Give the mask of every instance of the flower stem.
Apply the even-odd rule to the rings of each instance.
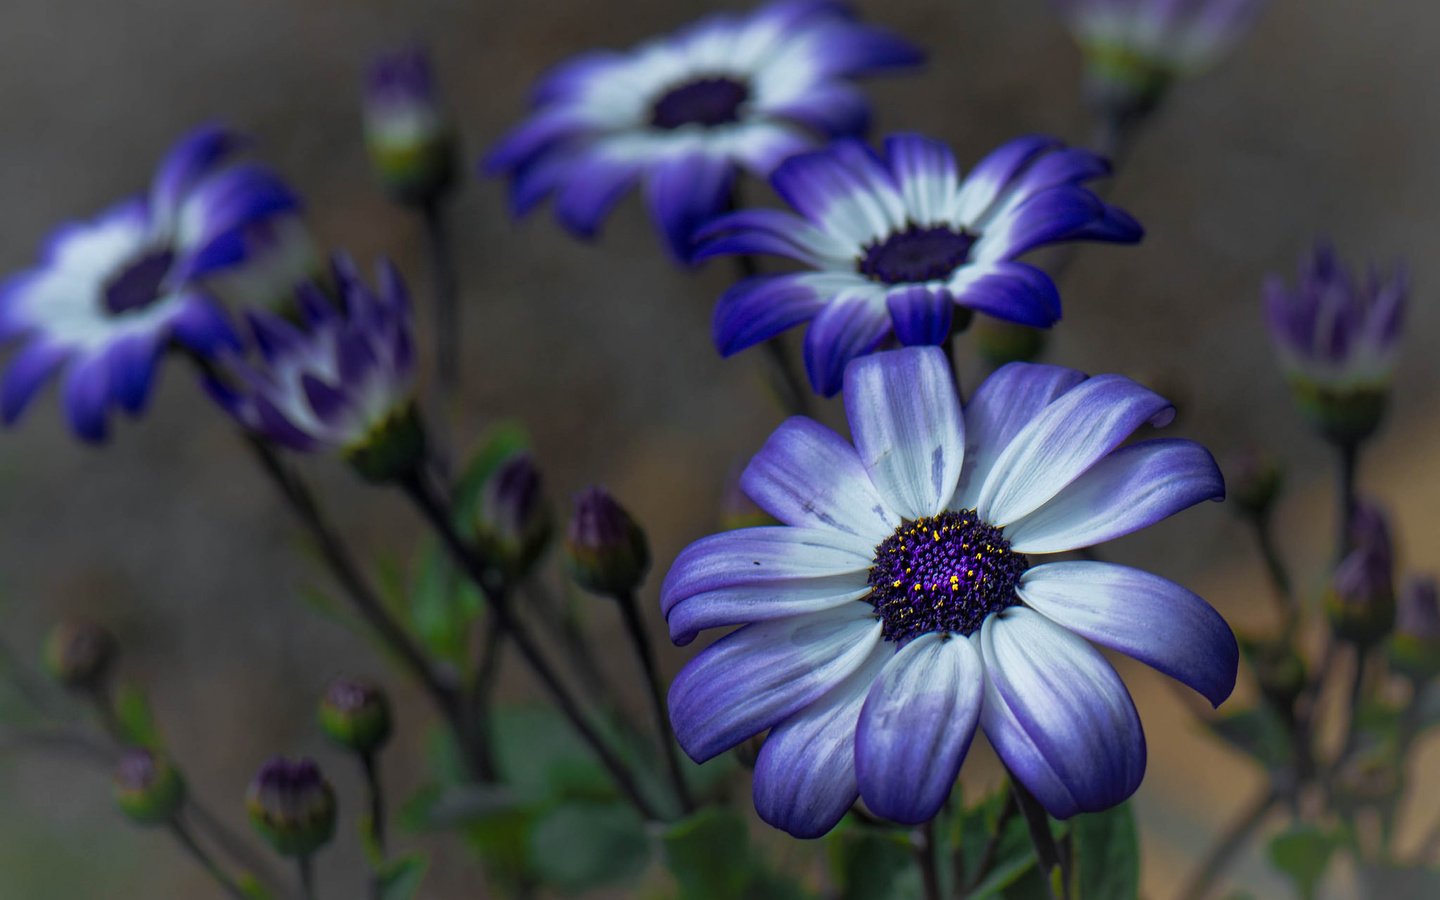
[[[368,796],[371,835],[376,847],[383,857],[385,850],[386,826],[386,807],[382,783],[375,752],[365,752],[359,754]]]
[[[460,310],[458,301],[456,269],[445,222],[445,211],[442,200],[434,197],[419,208],[424,225],[433,297],[433,317],[432,326],[436,357],[436,375],[431,403],[441,432],[431,436],[436,439],[437,461],[444,472],[450,448],[449,431],[445,424],[454,411],[460,380]]]
[[[629,770],[602,737],[527,631],[515,617],[504,594],[499,574],[456,530],[450,505],[427,481],[422,471],[415,471],[398,483],[443,541],[458,567],[467,575],[486,598],[499,629],[507,634],[575,729],[589,745],[630,803],[648,820],[660,819],[653,807],[640,791]]]
[[[1201,900],[1208,892],[1214,881],[1225,869],[1279,800],[1279,793],[1272,787],[1261,795],[1246,808],[1198,865],[1190,880],[1179,896],[1183,900]]]
[[[987,841],[975,870],[965,883],[967,892],[972,891],[981,884],[994,864],[1002,838],[1010,821],[1018,810],[1015,793],[1007,787],[1004,801],[993,832]]]
[[[1012,776],[1011,785],[1019,809],[1025,819],[1031,840],[1048,888],[1053,892],[1054,877],[1058,871],[1062,897],[1069,897],[1069,866],[1051,834],[1048,812],[1020,781]]]
[[[914,833],[912,840],[914,861],[919,871],[925,900],[941,900],[942,892],[937,861],[934,819],[932,819]]]
[[[1359,443],[1352,440],[1338,444],[1339,469],[1338,474],[1339,508],[1338,539],[1337,544],[1338,549],[1337,558],[1343,558],[1352,549],[1351,526],[1358,505],[1357,480],[1359,457]]]
[[[304,900],[316,900],[315,890],[312,858],[310,854],[301,854],[296,859],[301,889],[301,894]]]
[[[1298,620],[1298,611],[1294,600],[1292,584],[1286,565],[1275,544],[1271,514],[1267,511],[1249,517],[1256,543],[1273,588],[1273,594],[1281,619],[1283,633],[1291,634]]]
[[[687,814],[695,809],[695,804],[687,784],[669,717],[668,708],[656,659],[638,610],[637,599],[633,593],[617,599],[624,623],[642,667],[647,684],[649,696],[673,784],[683,812]]]
[[[197,842],[180,818],[176,817],[170,821],[170,831],[177,841],[207,872],[226,893],[237,900],[246,900],[247,896],[236,881],[222,869],[208,853]]]

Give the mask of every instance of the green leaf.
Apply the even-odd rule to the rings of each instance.
[[[1236,712],[1222,717],[1209,724],[1210,729],[1218,736],[1236,749],[1254,758],[1270,771],[1285,769],[1291,765],[1292,758],[1290,737],[1284,723],[1273,710],[1262,706]]]
[[[378,874],[379,892],[379,900],[414,900],[428,870],[429,860],[422,854],[414,854],[404,857],[398,858],[386,864]]]
[[[113,708],[121,739],[131,745],[153,749],[162,749],[163,741],[146,696],[140,687],[127,683],[119,686],[114,695]]]
[[[1339,842],[1338,837],[1333,833],[1311,825],[1297,825],[1271,840],[1268,850],[1271,863],[1291,878],[1300,896],[1308,900],[1314,896],[1316,888]]]
[[[510,785],[522,802],[537,804],[563,799],[608,800],[616,797],[614,785],[608,774],[564,717],[552,707],[545,706],[506,707],[496,711],[491,723],[496,759],[505,783]]]
[[[899,900],[921,896],[921,887],[907,831],[855,827],[836,831],[827,844],[832,874],[839,887],[839,900]]]
[[[471,625],[484,609],[484,601],[472,583],[457,572],[449,558],[435,541],[427,540],[421,546],[412,571],[408,605],[410,622],[426,648],[438,657],[461,667],[469,665],[471,655],[469,651]]]
[[[242,895],[250,900],[274,900],[274,895],[265,887],[251,873],[243,873],[236,879],[236,883]]]
[[[513,792],[503,785],[462,784],[430,785],[419,790],[404,806],[399,815],[400,826],[412,831],[460,830],[489,820],[497,815],[518,809],[520,804]]]
[[[547,882],[561,889],[577,891],[615,883],[639,874],[645,868],[649,853],[649,843],[641,818],[629,807],[615,804],[599,805],[572,804],[555,808],[538,819],[530,833],[529,850],[531,867]]]
[[[1140,875],[1138,834],[1130,804],[1125,803],[1103,812],[1081,815],[1071,820],[1073,829],[1080,900],[1132,900],[1138,896]]]
[[[966,882],[975,884],[969,896],[976,898],[1000,896],[1036,867],[1036,859],[1023,817],[1016,811],[1008,818],[1001,832],[999,820],[1008,798],[1009,788],[1002,788],[956,818],[952,828],[952,839],[963,856]],[[979,872],[986,849],[998,831],[994,851],[983,875]]]
[[[661,838],[667,865],[680,887],[680,897],[686,900],[726,900],[745,895],[744,888],[751,879],[750,850],[745,822],[731,809],[711,808],[684,819],[668,828]]]

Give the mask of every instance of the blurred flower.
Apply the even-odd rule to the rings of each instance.
[[[428,54],[422,47],[410,46],[376,57],[368,70],[363,105],[366,142],[373,165],[383,184],[402,202],[417,204],[432,202],[453,183],[455,164],[454,136],[450,120],[440,100]]]
[[[922,54],[912,45],[893,34],[858,23],[843,2],[792,1],[772,3],[748,14],[720,14],[706,17],[670,36],[653,40],[629,52],[591,52],[563,64],[542,79],[533,92],[534,116],[503,139],[483,163],[487,173],[512,175],[512,205],[519,216],[553,193],[557,218],[577,236],[591,237],[614,204],[635,184],[643,181],[649,209],[672,254],[681,261],[689,259],[692,232],[728,206],[737,168],[763,178],[787,156],[816,146],[818,138],[862,134],[868,125],[869,105],[848,79],[878,70],[919,63]]]
[[[814,271],[751,277],[736,284],[718,301],[712,330],[718,350],[728,356],[809,320],[804,346],[805,364],[814,389],[827,397],[838,392],[847,362],[870,351],[893,332],[903,344],[939,344],[950,334],[956,305],[1021,324],[1048,326],[1060,317],[1059,293],[1046,273],[1014,259],[1041,246],[1071,240],[1138,242],[1143,230],[1128,214],[1103,202],[1081,184],[1108,172],[1108,163],[1091,153],[1039,136],[1011,140],[987,156],[962,180],[949,147],[919,135],[896,135],[886,139],[884,159],[860,141],[847,141],[785,161],[770,178],[774,188],[800,216],[768,209],[744,210],[723,217],[701,231],[696,257],[762,253],[792,258]]]
[[[288,315],[292,313],[295,295],[300,285],[324,277],[323,266],[310,231],[298,214],[283,214],[251,223],[236,234],[237,246],[243,246],[247,261],[245,265],[224,270],[206,279],[206,291],[234,311],[256,307],[270,309]]]
[[[1395,629],[1390,648],[1391,662],[1401,671],[1418,681],[1425,681],[1440,674],[1440,604],[1437,600],[1437,584],[1434,576],[1412,576],[1406,580],[1398,596]]]
[[[112,671],[117,654],[115,637],[105,628],[89,621],[78,619],[70,619],[57,624],[46,637],[43,650],[43,659],[46,670],[58,683],[69,689],[90,691],[102,687]]]
[[[1126,118],[1150,112],[1174,79],[1210,66],[1246,36],[1267,0],[1054,0],[1056,7],[1083,50],[1087,66],[1087,89],[1095,105]]]
[[[213,396],[245,426],[263,437],[299,452],[339,452],[366,478],[383,481],[411,470],[424,448],[414,403],[416,373],[408,293],[397,271],[386,262],[379,265],[379,292],[367,288],[349,258],[337,254],[334,261],[334,282],[344,309],[338,308],[317,288],[306,285],[297,293],[302,321],[299,326],[267,311],[249,310],[247,315],[261,359],[228,358],[220,374],[207,382]]]
[[[207,283],[225,273],[234,273],[255,262],[255,246],[244,237],[248,230],[296,213],[299,201],[271,171],[256,164],[231,162],[243,139],[218,127],[202,127],[180,141],[161,164],[148,194],[124,201],[90,221],[66,224],[52,235],[42,251],[40,265],[0,284],[0,341],[24,340],[0,387],[0,417],[12,424],[54,372],[65,368],[62,403],[74,433],[95,443],[107,436],[109,410],[114,405],[135,416],[144,409],[160,358],[174,340],[205,356],[235,341],[223,315],[204,292]]]
[[[1016,777],[1057,817],[1107,808],[1128,798],[1144,776],[1145,744],[1137,712],[1119,676],[1090,641],[1124,652],[1189,685],[1218,706],[1234,688],[1238,662],[1237,641],[1222,618],[1198,596],[1162,578],[1120,565],[1075,560],[1032,565],[1028,555],[1069,552],[1136,531],[1224,491],[1220,473],[1205,448],[1178,438],[1121,445],[1142,424],[1164,425],[1173,413],[1166,400],[1126,378],[1017,362],[982,383],[963,414],[943,352],[912,347],[859,359],[847,369],[844,396],[854,447],[828,428],[799,416],[778,428],[744,473],[744,489],[784,525],[727,532],[699,540],[680,554],[662,586],[661,603],[674,642],[687,644],[704,628],[744,625],[703,650],[674,680],[668,701],[678,740],[694,760],[703,761],[769,728],[754,774],[754,800],[762,819],[799,837],[828,832],[859,797],[878,815],[908,824],[929,820],[947,799],[978,724]]]
[[[292,761],[278,756],[266,762],[249,786],[246,799],[247,812],[258,832],[283,856],[306,856],[325,845],[334,836],[336,807],[333,789],[312,760],[305,758]]]
[[[365,682],[342,677],[332,682],[326,691],[319,707],[319,722],[324,733],[339,745],[362,755],[370,755],[379,750],[390,737],[392,726],[390,706],[387,696],[378,686]]]
[[[553,519],[550,505],[543,491],[541,475],[530,452],[518,452],[503,463],[488,477],[481,489],[475,520],[476,534],[487,558],[500,563],[509,578],[523,577],[548,545],[553,531]]]
[[[1355,511],[1349,529],[1351,549],[1335,569],[1326,599],[1326,611],[1334,631],[1340,638],[1366,646],[1388,634],[1395,624],[1396,606],[1393,578],[1394,554],[1389,527],[1382,509],[1373,502],[1361,502]]]
[[[113,796],[118,807],[135,822],[146,825],[160,824],[170,821],[184,804],[187,793],[185,783],[177,771],[165,758],[154,751],[143,748],[131,748],[125,751],[116,767],[113,777]]]
[[[1408,275],[1401,265],[1387,278],[1373,266],[1362,281],[1343,266],[1330,243],[1321,240],[1302,261],[1296,286],[1290,289],[1278,275],[1269,277],[1264,290],[1269,331],[1283,369],[1301,408],[1330,440],[1345,443],[1360,441],[1374,432],[1383,414],[1397,357],[1408,291]]]
[[[1230,498],[1242,514],[1249,516],[1263,516],[1269,512],[1279,495],[1283,484],[1284,474],[1279,461],[1265,451],[1252,447],[1232,457],[1226,467]]]
[[[649,567],[651,557],[645,533],[624,508],[602,487],[594,486],[581,493],[576,499],[566,538],[567,565],[572,576],[585,590],[619,599],[627,598],[638,587]]]

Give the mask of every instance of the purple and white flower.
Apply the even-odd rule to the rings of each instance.
[[[784,0],[745,14],[717,14],[627,52],[589,52],[557,67],[533,90],[534,115],[504,138],[483,163],[487,172],[512,175],[512,205],[518,216],[553,194],[558,221],[578,236],[591,237],[614,204],[637,183],[643,183],[650,212],[676,259],[688,260],[693,232],[728,206],[737,169],[765,178],[782,159],[816,146],[817,138],[862,134],[868,124],[870,107],[850,80],[856,76],[920,62],[921,54],[913,45],[888,32],[858,23],[844,2],[832,0]]]
[[[1088,547],[1148,526],[1199,502],[1223,497],[1223,480],[1209,452],[1189,440],[1157,439],[1122,445],[1139,426],[1166,424],[1174,414],[1168,401],[1126,378],[1023,363],[1006,365],[984,382],[963,412],[943,352],[934,348],[909,348],[859,359],[847,369],[844,397],[854,445],[815,421],[796,416],[782,425],[746,469],[742,484],[753,499],[784,525],[736,530],[701,539],[680,554],[663,584],[661,602],[673,641],[685,645],[704,629],[742,625],[694,658],[673,682],[668,701],[678,741],[691,757],[702,762],[768,729],[754,773],[755,806],[764,820],[800,838],[825,834],[860,797],[875,814],[907,824],[931,819],[949,794],[976,729],[982,729],[1010,771],[1058,818],[1106,808],[1127,798],[1142,780],[1147,755],[1140,722],[1125,685],[1092,643],[1123,652],[1190,686],[1217,706],[1230,695],[1237,674],[1238,644],[1224,620],[1200,597],[1163,578],[1125,566],[1089,561],[1032,562],[1031,558]]]
[[[411,45],[377,56],[368,68],[363,99],[365,138],[373,165],[385,186],[403,201],[418,204],[432,203],[453,181],[455,148],[453,129],[439,92],[429,55],[423,47]]]
[[[211,280],[241,272],[256,259],[255,228],[296,214],[298,198],[266,167],[233,159],[245,141],[233,132],[207,125],[182,138],[160,165],[148,194],[119,203],[93,219],[61,226],[43,246],[39,265],[0,284],[0,342],[23,341],[0,384],[0,418],[12,425],[52,375],[65,369],[62,402],[74,433],[92,443],[107,437],[109,411],[115,406],[135,416],[144,409],[160,358],[174,340],[205,356],[236,340],[220,311],[204,291]]]
[[[1094,65],[1109,66],[1119,74],[1139,68],[1180,75],[1206,67],[1226,53],[1245,36],[1264,7],[1267,0],[1053,0],[1061,16]]]
[[[1043,136],[1021,137],[997,148],[963,177],[948,146],[913,133],[887,137],[884,158],[859,141],[838,141],[829,148],[789,159],[770,176],[773,188],[799,215],[768,209],[743,210],[723,217],[700,231],[697,260],[720,255],[770,254],[797,260],[810,271],[746,278],[722,295],[714,315],[714,340],[721,353],[728,356],[803,322],[811,322],[803,344],[806,365],[814,390],[828,397],[839,390],[847,362],[874,349],[893,333],[904,345],[939,344],[950,333],[957,305],[1009,321],[1040,327],[1050,326],[1061,314],[1058,290],[1044,271],[1016,259],[1027,252],[1062,241],[1089,240],[1128,243],[1140,240],[1143,229],[1125,212],[1100,200],[1082,184],[1109,172],[1108,163],[1096,155]]]
[[[297,295],[302,324],[298,326],[266,310],[249,310],[246,315],[261,359],[230,358],[218,378],[211,378],[207,385],[217,400],[251,431],[290,449],[302,452],[358,453],[412,411],[417,376],[408,292],[397,271],[386,262],[379,267],[378,292],[365,285],[349,258],[337,255],[333,263],[335,290],[344,303],[341,309],[313,285],[302,286]]]

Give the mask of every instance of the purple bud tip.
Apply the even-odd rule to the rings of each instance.
[[[521,532],[541,501],[542,480],[532,455],[526,451],[513,456],[498,468],[486,483],[482,500],[481,516],[488,524],[506,531]]]
[[[367,100],[374,103],[397,103],[428,102],[434,100],[434,78],[428,52],[421,45],[409,45],[375,56],[370,65],[366,77]]]
[[[571,573],[582,586],[596,593],[617,597],[629,596],[640,583],[650,563],[648,543],[643,530],[603,487],[593,486],[577,496],[567,532],[566,549]]]
[[[367,682],[343,678],[331,683],[325,695],[324,702],[329,706],[339,712],[352,713],[368,709],[382,701],[381,693],[377,687]]]
[[[577,547],[597,550],[614,547],[627,541],[634,524],[630,516],[602,486],[592,486],[579,494],[575,501],[574,512],[568,531],[569,542]]]
[[[160,763],[152,751],[142,748],[131,748],[124,753],[115,769],[115,781],[117,786],[124,790],[143,791],[151,787],[161,773]]]

